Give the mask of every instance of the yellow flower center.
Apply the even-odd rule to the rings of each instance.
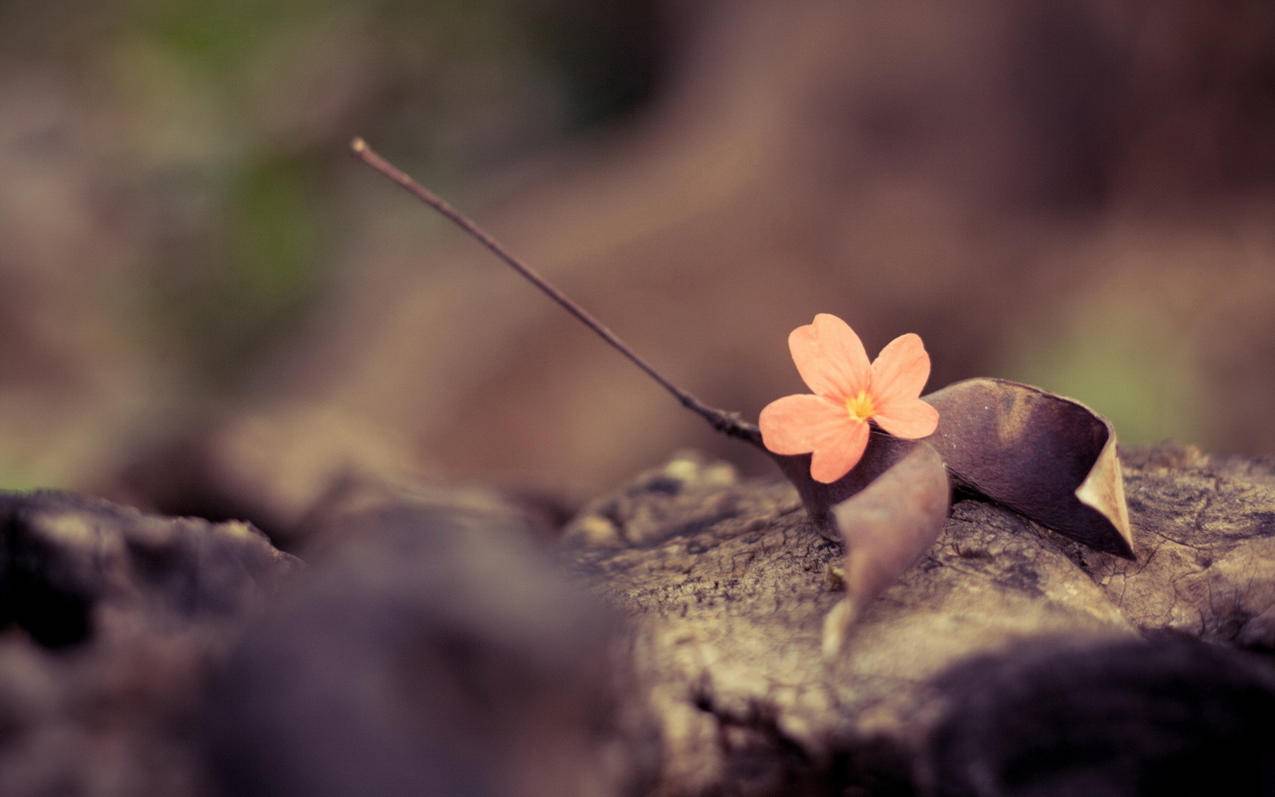
[[[861,390],[857,395],[846,400],[845,407],[852,421],[865,422],[875,415],[875,408],[874,403],[870,395],[865,391]]]

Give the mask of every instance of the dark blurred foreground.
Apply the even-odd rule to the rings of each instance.
[[[978,373],[1028,380],[1087,402],[1113,419],[1123,440],[1184,439],[1221,451],[1272,451],[1275,384],[1275,8],[1264,2],[977,2],[972,4],[812,3],[368,3],[339,9],[311,0],[261,6],[127,0],[85,8],[11,0],[0,5],[0,485],[77,486],[162,508],[251,518],[275,530],[291,524],[333,477],[355,468],[546,490],[573,503],[685,444],[742,457],[483,252],[344,155],[356,132],[451,197],[690,389],[710,402],[752,414],[773,397],[800,389],[783,344],[788,331],[821,310],[845,316],[874,350],[901,331],[920,331],[936,363],[932,387]]]

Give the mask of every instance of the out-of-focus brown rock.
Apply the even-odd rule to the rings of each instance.
[[[491,491],[420,488],[408,492],[377,482],[349,482],[317,503],[307,518],[306,553],[317,565],[299,572],[300,560],[275,550],[261,533],[244,523],[158,517],[69,493],[0,494],[0,792],[9,797],[66,794],[118,797],[147,793],[192,797],[223,794],[320,795],[386,794],[593,795],[632,793],[654,771],[639,715],[619,701],[625,671],[611,657],[614,618],[567,582],[546,553],[545,519],[536,509]]]
[[[0,494],[0,793],[17,797],[56,794],[120,797],[138,794],[209,795],[202,759],[192,741],[200,722],[203,680],[225,655],[246,616],[259,608],[299,567],[295,559],[274,549],[259,532],[243,523],[212,524],[201,520],[156,517],[91,499],[62,493]]]
[[[1265,796],[1275,791],[1275,761],[1269,754],[1269,721],[1275,709],[1275,667],[1254,657],[1184,635],[1153,634],[1149,640],[1123,640],[1096,645],[1049,639],[1008,654],[975,657],[956,666],[933,684],[942,693],[940,717],[928,735],[917,768],[924,794],[946,797],[1054,797],[1224,793]]]
[[[533,517],[490,492],[429,490],[399,491],[364,485],[337,496],[313,515],[312,565],[303,582],[252,629],[214,686],[204,715],[214,769],[226,795],[455,795],[614,795],[634,793],[655,768],[643,758],[643,731],[626,691],[625,670],[612,655],[613,618],[585,593],[572,588],[547,556]]]

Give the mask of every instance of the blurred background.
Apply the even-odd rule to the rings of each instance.
[[[1123,442],[1177,438],[1217,452],[1275,452],[1275,5],[1259,0],[973,1],[969,3],[523,0],[195,2],[191,0],[0,0],[0,487],[70,486],[168,511],[249,517],[270,530],[293,524],[333,480],[355,472],[498,486],[544,496],[561,511],[684,447],[706,449],[756,473],[768,466],[746,448],[722,439],[489,255],[346,154],[355,134],[451,199],[702,400],[752,416],[773,397],[803,390],[786,351],[786,334],[821,310],[842,315],[875,351],[900,332],[919,331],[935,361],[931,389],[974,374],[1021,379],[1084,401],[1113,419]]]

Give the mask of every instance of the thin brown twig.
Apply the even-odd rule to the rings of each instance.
[[[761,447],[760,436],[756,426],[742,420],[738,415],[707,405],[660,373],[596,318],[550,283],[532,268],[507,250],[489,234],[462,213],[377,153],[361,138],[355,137],[351,143],[351,150],[361,161],[393,182],[467,233],[511,268],[586,326],[670,393],[686,408],[699,415],[717,431]]]

